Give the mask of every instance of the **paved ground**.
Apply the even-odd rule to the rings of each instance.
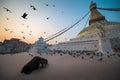
[[[92,60],[90,57],[86,56],[85,55],[83,60],[82,57],[82,56],[77,57],[73,57],[67,54],[65,54],[61,56],[58,54],[51,55],[47,55],[45,54],[41,56],[47,59],[48,59],[49,63],[46,67],[42,69],[40,67],[39,69],[34,71],[30,74],[29,75],[21,74],[20,72],[23,66],[33,58],[35,56],[40,56],[39,54],[34,54],[34,56],[33,57],[31,56],[27,53],[19,53],[21,54],[16,54],[12,55],[8,54],[9,55],[0,55],[0,80],[120,80],[120,75],[119,77],[120,71],[120,58],[117,56],[109,57],[111,58],[104,57],[102,61],[98,61],[99,58],[98,57],[94,57]]]

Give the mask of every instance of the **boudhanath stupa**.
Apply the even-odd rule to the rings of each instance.
[[[90,10],[91,13],[90,14],[89,25],[86,27],[81,31],[80,31],[76,37],[77,38],[70,39],[69,41],[63,42],[53,45],[49,47],[52,50],[69,50],[69,51],[73,50],[77,51],[81,50],[98,51],[105,53],[109,53],[120,52],[120,22],[110,22],[107,20],[106,20],[105,16],[104,16],[97,10],[97,6],[96,3],[91,3],[90,8],[89,6]]]

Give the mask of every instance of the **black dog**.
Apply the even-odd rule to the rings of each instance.
[[[21,73],[29,74],[34,70],[38,69],[41,64],[41,68],[42,68],[47,65],[45,64],[48,64],[48,60],[38,56],[35,56],[32,60],[25,65],[21,71]]]

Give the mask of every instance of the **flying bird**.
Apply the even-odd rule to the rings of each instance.
[[[64,11],[61,11],[61,13],[64,13]]]
[[[26,27],[29,28],[29,26]]]
[[[55,5],[52,6],[55,7]]]
[[[24,13],[21,17],[25,19],[28,19],[26,18],[28,14],[26,13]]]
[[[6,20],[8,20],[10,19],[6,17]]]
[[[29,6],[34,10],[36,10],[35,6],[31,5]]]
[[[49,4],[44,4],[47,6],[49,6]]]
[[[5,28],[4,27],[5,31],[9,31],[10,30]]]
[[[22,30],[21,33],[24,33]]]
[[[24,35],[23,38],[24,39],[25,39]]]
[[[12,11],[7,8],[3,7],[7,12],[12,13]]]
[[[24,23],[21,24],[24,25]]]
[[[43,33],[46,34],[46,32]]]
[[[13,33],[13,31],[10,31],[10,33]]]
[[[57,41],[54,42],[57,43]]]
[[[48,20],[51,18],[49,17],[45,18]]]
[[[29,35],[31,35],[30,32]]]

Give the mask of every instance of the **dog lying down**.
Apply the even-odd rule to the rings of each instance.
[[[33,71],[39,68],[39,67],[43,68],[44,67],[48,64],[48,60],[38,56],[35,56],[33,59],[26,64],[24,66],[21,71],[21,73],[29,74]]]

